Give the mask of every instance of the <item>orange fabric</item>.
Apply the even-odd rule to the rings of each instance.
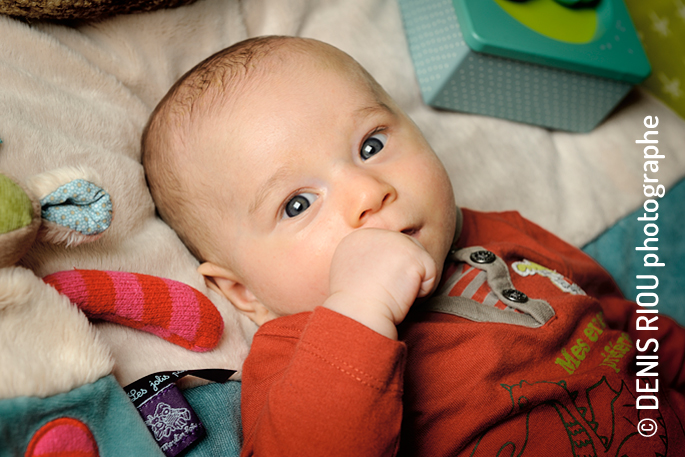
[[[88,301],[97,303],[98,312],[97,319],[101,316],[108,315],[116,313],[116,295],[114,292],[113,282],[109,274],[105,271],[93,270],[89,270],[85,274],[81,274],[82,279],[86,286],[88,293]],[[101,293],[102,289],[110,293]]]
[[[257,333],[243,372],[243,423],[245,438],[243,455],[291,456],[373,456],[610,455],[680,455],[685,439],[679,417],[685,418],[683,390],[683,357],[685,353],[685,330],[663,315],[659,317],[659,331],[643,332],[634,330],[635,304],[624,299],[609,276],[584,253],[513,213],[480,213],[464,210],[464,225],[457,247],[483,246],[507,262],[514,287],[531,297],[548,301],[557,314],[539,328],[487,322],[478,323],[448,314],[423,312],[419,301],[399,329],[401,342],[390,341],[355,322],[324,308],[267,322]],[[636,352],[636,339],[659,338],[659,409],[638,409],[634,363]],[[543,274],[522,275],[513,271],[510,264],[524,259],[553,270],[582,288],[588,295],[568,293]],[[653,437],[637,434],[637,424],[644,419],[653,419],[659,428]],[[640,386],[656,379],[643,375]]]
[[[324,308],[318,308],[314,313],[304,313],[268,322],[262,326],[253,341],[252,350],[243,372],[243,385],[250,386],[249,394],[243,396],[242,410],[244,423],[245,455],[285,456],[300,455],[341,455],[368,456],[393,455],[397,450],[402,413],[402,374],[406,348],[404,344],[386,338],[351,320]],[[360,447],[360,438],[365,444],[365,450]],[[335,434],[338,440],[331,440],[331,434]]]
[[[166,284],[161,278],[153,276],[147,276],[144,281],[138,281],[142,289],[145,303],[154,303],[154,306],[147,306],[143,307],[143,316],[141,320],[146,325],[164,328],[168,328],[173,308],[173,304]]]

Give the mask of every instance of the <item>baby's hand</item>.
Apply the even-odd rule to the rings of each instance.
[[[419,242],[405,234],[379,229],[362,229],[353,232],[344,238],[337,247],[332,260],[330,278],[330,294],[323,306],[349,317],[390,338],[397,339],[396,325],[402,322],[416,298],[428,295],[437,281],[437,271],[435,262]]]

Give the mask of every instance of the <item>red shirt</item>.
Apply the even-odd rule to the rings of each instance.
[[[352,320],[324,308],[266,322],[257,333],[243,371],[242,405],[245,455],[278,456],[495,455],[678,455],[685,446],[685,437],[678,417],[685,417],[685,369],[685,330],[664,316],[658,316],[658,331],[637,331],[634,324],[637,305],[624,299],[607,273],[585,254],[514,213],[481,213],[465,210],[456,249],[477,246],[495,255],[508,278],[504,283],[488,271],[488,279],[466,262],[448,266],[443,282],[460,277],[443,292],[457,297],[456,313],[471,309],[475,313],[464,316],[430,311],[431,302],[417,302],[399,329],[400,341],[389,340]],[[658,355],[658,409],[637,409],[634,360],[637,355]],[[636,433],[641,419],[654,419],[659,431],[648,438]],[[523,293],[527,302],[520,305],[501,296],[509,288]],[[542,310],[538,323],[523,320],[534,302]],[[659,339],[657,354],[652,344],[645,353],[635,350],[638,337],[642,349],[649,338]],[[640,388],[654,384],[655,376],[641,376]]]

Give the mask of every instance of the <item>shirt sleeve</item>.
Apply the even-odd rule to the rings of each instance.
[[[661,386],[672,388],[685,395],[685,329],[668,316],[652,312],[653,308],[642,308],[634,302],[626,299],[613,279],[596,261],[579,249],[569,244],[533,223],[519,216],[521,225],[529,235],[555,251],[560,255],[567,269],[565,274],[577,284],[589,295],[599,299],[604,315],[606,323],[612,328],[625,331],[636,345],[639,354],[648,355],[659,354],[659,382]],[[658,342],[657,350],[654,341],[647,343],[651,338]],[[645,313],[639,311],[650,310]]]
[[[397,454],[402,416],[402,378],[407,349],[403,343],[386,338],[353,320],[320,306],[314,312],[285,317],[265,323],[255,335],[250,353],[243,367],[242,412],[244,443],[241,456],[392,456]]]

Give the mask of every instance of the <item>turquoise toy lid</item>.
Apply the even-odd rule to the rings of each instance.
[[[565,69],[638,84],[650,74],[651,68],[623,0],[453,0],[464,40],[473,51]]]

